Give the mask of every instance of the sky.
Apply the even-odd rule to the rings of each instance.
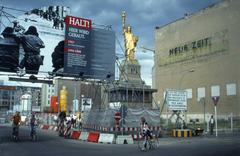
[[[122,56],[125,54],[121,48],[121,45],[123,48],[123,44],[121,13],[122,11],[126,11],[126,24],[132,26],[132,30],[133,34],[139,37],[139,42],[138,40],[135,56],[138,59],[141,66],[141,72],[142,78],[148,85],[152,85],[152,67],[154,63],[153,58],[154,54],[150,51],[143,52],[141,48],[142,45],[147,48],[154,49],[155,45],[154,36],[154,31],[156,26],[162,26],[175,21],[179,19],[184,17],[185,14],[191,14],[196,12],[211,5],[223,0],[37,0],[39,1],[31,0],[0,0],[0,5],[11,8],[28,11],[34,8],[40,8],[44,6],[54,6],[52,5],[68,6],[71,11],[71,15],[85,18],[90,19],[97,25],[111,25],[113,30],[116,32],[116,36],[118,41],[120,42],[116,42],[116,51],[117,55]],[[22,12],[10,10],[5,10],[5,11],[17,16],[22,14]]]

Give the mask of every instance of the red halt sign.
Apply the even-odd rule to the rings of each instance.
[[[92,21],[90,19],[86,19],[77,17],[70,16],[66,16],[65,21],[66,25],[68,26],[72,26],[80,28],[88,29],[91,30],[92,28]]]
[[[216,106],[219,100],[219,96],[213,96],[212,99],[214,103],[215,107]]]

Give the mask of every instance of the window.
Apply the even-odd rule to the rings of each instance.
[[[200,87],[202,88],[198,88],[197,91],[197,101],[200,101],[201,98],[205,98],[205,87]]]
[[[216,85],[217,86],[211,86],[211,94],[212,98],[214,96],[220,96],[220,86]]]
[[[226,87],[227,94],[228,96],[232,95],[236,95],[236,84],[232,83],[233,84],[227,84]]]
[[[192,89],[185,89],[185,90],[187,93],[187,99],[192,99]]]

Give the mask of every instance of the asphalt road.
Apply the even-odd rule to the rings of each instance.
[[[0,125],[0,156],[75,156],[79,155],[86,156],[109,156],[107,155],[116,156],[136,156],[146,155],[157,156],[240,156],[240,135],[232,136],[230,137],[228,136],[216,138],[214,137],[198,137],[183,139],[185,138],[160,138],[160,148],[146,152],[139,151],[136,144],[132,145],[101,144],[85,142],[77,140],[65,139],[57,136],[56,132],[44,130],[38,130],[38,142],[31,142],[29,138],[29,129],[26,127],[21,127],[20,134],[21,142],[12,142],[10,139],[11,127]]]

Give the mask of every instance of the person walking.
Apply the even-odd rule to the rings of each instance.
[[[21,117],[20,112],[17,111],[16,113],[12,118],[13,123],[12,124],[13,130],[12,131],[12,135],[14,140],[17,141],[19,140],[19,128],[21,121]]]
[[[212,114],[209,122],[210,132],[210,134],[213,135],[213,131],[215,123],[215,121],[213,117],[213,116]]]
[[[36,138],[36,128],[37,124],[36,113],[34,112],[32,112],[32,115],[31,115],[29,123],[30,127],[30,136],[31,140],[35,140]]]

